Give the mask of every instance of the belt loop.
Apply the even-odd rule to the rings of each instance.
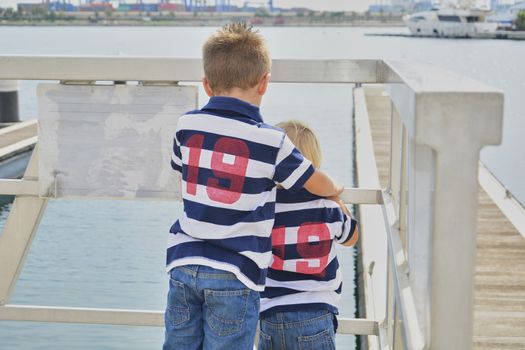
[[[333,313],[331,313],[333,317],[334,333],[337,333],[338,325],[338,321],[337,316]]]

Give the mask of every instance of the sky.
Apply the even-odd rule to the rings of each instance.
[[[287,8],[294,7],[307,7],[315,10],[336,11],[365,11],[371,3],[377,2],[377,0],[274,0],[274,6],[277,7]],[[0,7],[16,7],[17,2],[32,3],[38,3],[42,0],[0,0]],[[232,5],[242,6],[246,0],[230,0]],[[253,3],[261,3],[265,0],[254,0]],[[214,4],[214,0],[207,0],[207,3]],[[146,0],[143,2],[158,2],[155,0]],[[78,0],[72,0],[73,4],[78,4]],[[133,0],[127,0],[126,2],[132,3],[136,1]],[[177,3],[179,1],[175,0],[173,2]]]

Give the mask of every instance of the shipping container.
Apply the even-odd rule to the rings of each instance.
[[[120,12],[127,12],[131,11],[131,8],[129,4],[119,4],[118,7],[117,11]]]
[[[48,10],[47,5],[43,3],[36,3],[38,4],[32,3],[21,3],[17,4],[17,11],[25,13],[40,12],[47,12]]]
[[[48,8],[50,11],[59,12],[75,12],[77,9],[77,7],[70,3],[67,3],[55,1],[56,2],[51,2],[48,4]]]
[[[134,4],[128,4],[129,8],[129,11],[136,12],[157,12],[158,10],[158,4],[144,4],[136,3]]]
[[[179,10],[179,5],[171,3],[162,3],[160,4],[159,5],[159,11],[162,12],[174,12],[178,10]]]
[[[78,8],[79,11],[84,12],[103,12],[109,10],[113,10],[113,8],[112,4],[108,3],[92,3],[88,5],[80,5]]]

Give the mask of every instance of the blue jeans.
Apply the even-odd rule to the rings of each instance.
[[[172,269],[170,275],[170,283],[167,308],[165,314],[165,335],[164,350],[172,350],[211,349],[215,350],[252,349],[257,325],[259,310],[259,293],[250,289],[240,282],[233,273],[199,265],[188,265]]]
[[[260,320],[260,327],[259,350],[325,350],[330,350],[335,349],[335,316],[331,311],[325,310],[315,310],[310,311],[304,311],[275,313]]]

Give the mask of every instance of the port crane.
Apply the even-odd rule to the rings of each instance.
[[[185,0],[183,1],[186,11],[193,12],[193,11],[198,12],[199,12],[206,8],[207,4],[206,5],[206,0]]]
[[[215,4],[216,12],[230,12],[231,7],[230,6],[230,0],[215,0]]]
[[[204,10],[207,6],[207,0],[183,0],[183,3],[187,11],[192,12],[194,11],[198,12]],[[214,4],[216,12],[230,12],[231,8],[230,0],[214,0]]]

